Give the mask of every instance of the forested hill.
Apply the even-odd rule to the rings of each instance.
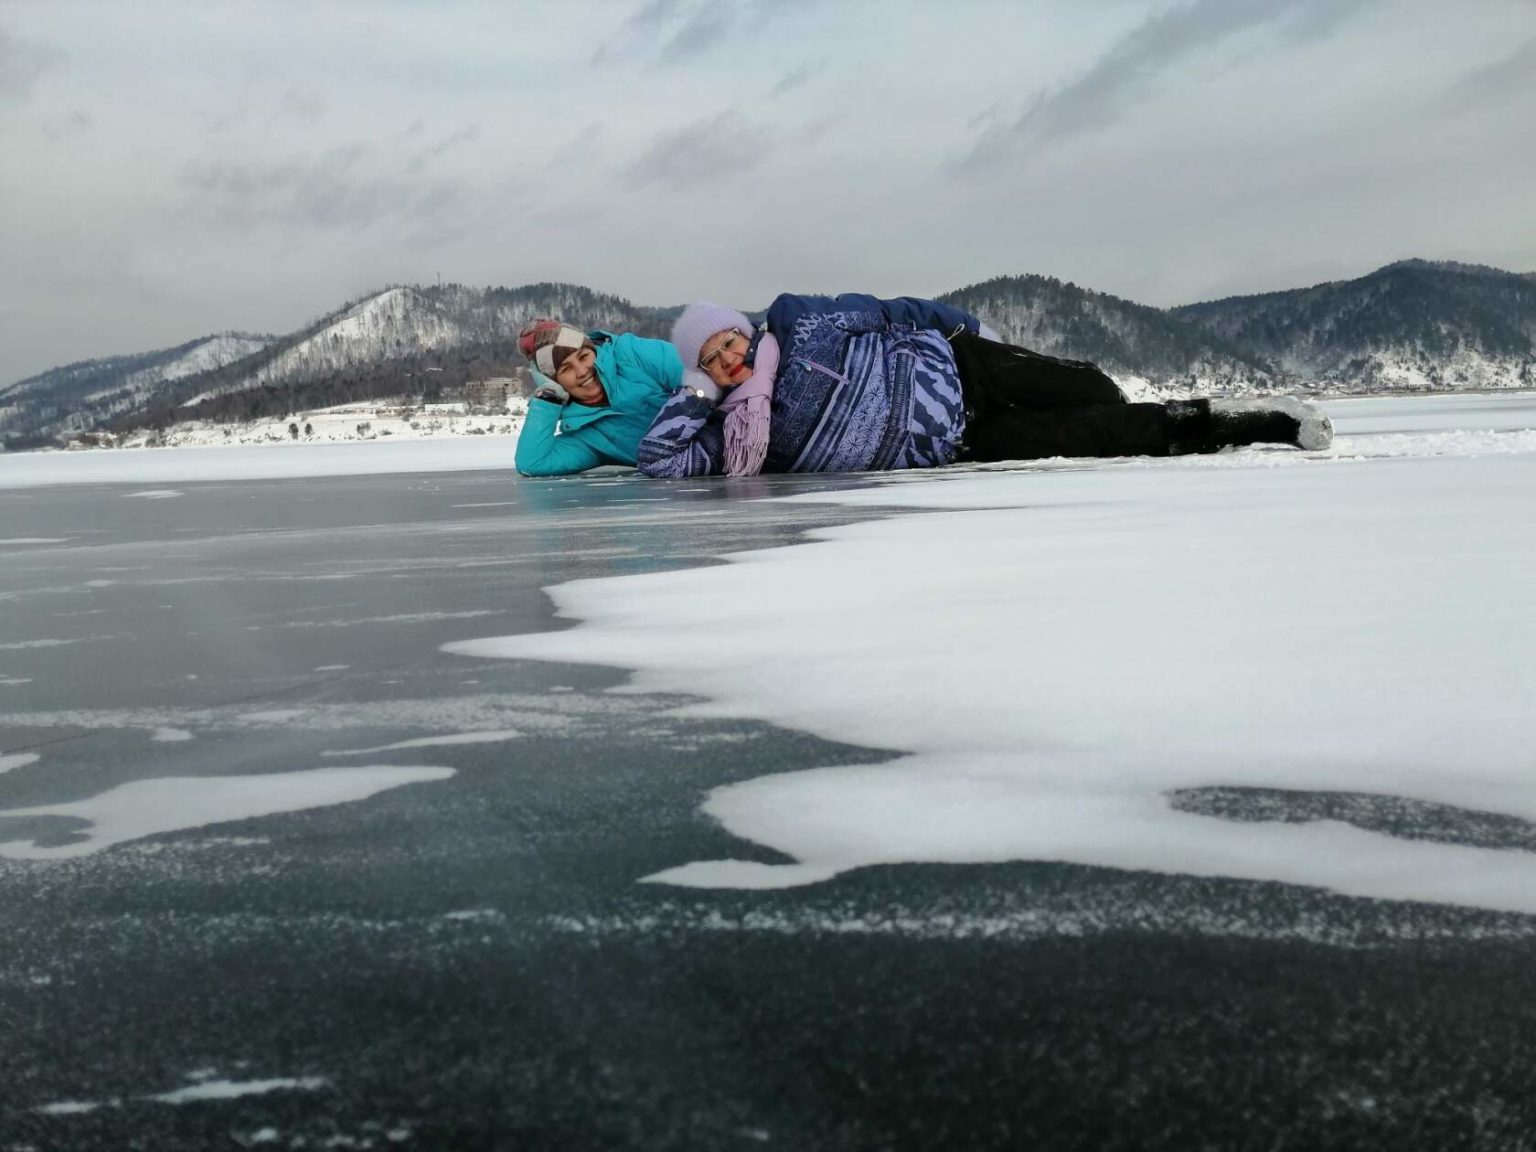
[[[996,279],[945,294],[940,300],[987,320],[1006,341],[1055,355],[1094,361],[1117,378],[1138,377],[1167,388],[1179,386],[1207,391],[1242,391],[1272,388],[1279,382],[1268,361],[1217,334],[1169,313],[1037,274]]]
[[[1359,390],[1378,388],[1479,388],[1536,386],[1536,275],[1511,273],[1483,266],[1410,260],[1388,265],[1364,277],[1276,293],[1228,298],[1171,309],[1170,314],[1273,363],[1284,375]]]
[[[145,413],[150,420],[169,416],[229,420],[272,414],[279,406],[293,409],[415,393],[436,393],[474,379],[514,374],[524,362],[516,347],[517,334],[529,320],[545,316],[577,317],[584,326],[662,336],[670,328],[670,319],[656,309],[638,308],[621,298],[574,285],[542,283],[520,287],[477,289],[454,284],[431,287],[395,286],[352,303],[265,348],[258,355],[183,382],[158,398],[157,411]]]

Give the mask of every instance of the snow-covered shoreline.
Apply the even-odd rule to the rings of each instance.
[[[111,447],[0,453],[0,489],[68,484],[153,483],[295,478],[398,473],[510,469],[525,414],[525,401],[513,398],[503,414],[469,413],[463,404],[439,404],[410,409],[350,404],[284,418],[229,425],[192,422],[175,426],[156,438],[142,433]]]
[[[0,489],[89,484],[150,484],[296,479],[323,477],[513,469],[516,436],[498,435],[460,436],[323,443],[280,443],[181,447],[173,449],[109,450],[0,454]]]
[[[0,453],[0,489],[72,484],[173,483],[511,469],[525,402],[513,398],[505,415],[469,415],[461,405],[437,405],[398,415],[399,410],[353,405],[242,426],[245,433],[226,437],[219,425],[188,426],[158,447],[134,442],[115,448]],[[1536,393],[1493,392],[1444,394],[1408,398],[1375,396],[1343,397],[1320,402],[1333,418],[1339,435],[1331,455],[1465,455],[1526,449],[1528,411]],[[1470,406],[1476,409],[1475,419],[1458,418],[1462,430],[1447,431],[1441,413]],[[1270,462],[1291,459],[1283,453],[1268,455]],[[287,431],[290,423],[299,427],[297,440]]]
[[[472,411],[464,402],[415,405],[355,403],[284,416],[237,423],[184,421],[161,431],[142,430],[117,442],[101,444],[104,449],[215,447],[298,443],[307,444],[372,441],[388,438],[412,440],[485,435],[516,436],[526,415],[526,400],[513,397],[503,411]]]

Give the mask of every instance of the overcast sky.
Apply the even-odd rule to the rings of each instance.
[[[163,347],[221,330],[285,332],[388,282],[576,282],[654,305],[705,297],[756,308],[783,290],[934,294],[1002,274],[1042,273],[1157,306],[1353,277],[1409,255],[1536,271],[1536,4],[1529,0],[948,0],[559,0],[553,3],[182,3],[0,0],[0,384],[77,359]]]

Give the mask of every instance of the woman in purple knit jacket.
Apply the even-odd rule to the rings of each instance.
[[[974,316],[931,300],[850,294],[834,297],[781,295],[774,301],[760,330],[736,310],[701,301],[684,309],[671,334],[685,368],[682,385],[663,407],[639,447],[640,472],[653,477],[779,472],[883,470],[940,466],[954,462],[1077,456],[1179,455],[1268,441],[1317,450],[1331,443],[1331,425],[1323,413],[1295,399],[1130,403],[1112,379],[1088,362],[1062,360],[1001,343]]]

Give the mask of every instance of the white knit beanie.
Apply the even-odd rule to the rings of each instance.
[[[750,339],[755,327],[744,314],[733,309],[706,301],[689,304],[675,322],[672,331],[671,341],[678,350],[686,370],[698,368],[700,353],[705,342],[716,333],[734,328]]]

